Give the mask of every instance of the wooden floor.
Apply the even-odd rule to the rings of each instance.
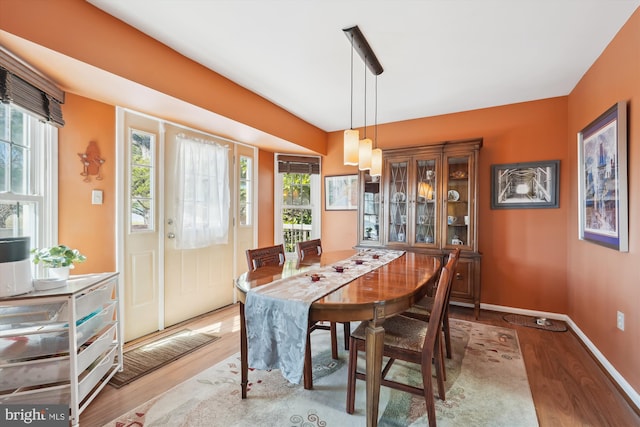
[[[551,332],[527,327],[511,325],[502,319],[503,313],[482,311],[478,322],[517,329],[540,427],[582,426],[605,427],[623,427],[640,426],[640,417],[572,332]],[[194,352],[120,389],[107,386],[80,416],[81,427],[101,426],[155,396],[239,351],[239,319],[238,308],[235,304],[164,331],[160,335],[167,335],[177,328],[187,327],[193,330],[201,330],[220,335],[221,339]],[[466,320],[475,321],[472,310],[461,307],[451,307],[451,317]],[[126,346],[140,345],[140,340]],[[345,351],[340,357],[348,357]]]

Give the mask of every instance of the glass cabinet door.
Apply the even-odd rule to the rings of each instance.
[[[414,225],[413,232],[413,241],[419,245],[433,245],[437,243],[437,238],[436,231],[438,226],[437,205],[438,171],[436,170],[437,162],[436,157],[431,159],[419,159],[415,161],[415,178],[416,180],[414,190],[415,209],[412,221]]]
[[[361,173],[363,198],[361,202],[363,205],[361,222],[362,220],[360,241],[364,244],[379,244],[381,241],[380,216],[381,212],[381,189],[380,182],[381,180],[379,176],[372,177],[367,170]]]
[[[387,243],[406,243],[407,241],[408,212],[409,198],[408,176],[409,160],[398,160],[395,159],[386,161],[384,170],[386,171],[388,185],[387,200],[388,205],[387,232]]]
[[[446,177],[447,183],[446,206],[447,220],[444,246],[469,246],[473,244],[470,240],[471,236],[470,229],[470,217],[472,198],[470,180],[470,156],[448,156],[446,160],[447,172]]]

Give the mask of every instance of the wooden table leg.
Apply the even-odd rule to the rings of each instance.
[[[244,400],[247,396],[248,378],[248,373],[247,336],[245,314],[245,307],[244,303],[240,302],[239,304],[240,308],[240,324],[241,358],[241,396]]]
[[[381,381],[381,375],[383,354],[384,338],[384,328],[380,326],[381,320],[373,320],[369,321],[365,335],[366,345],[366,411],[367,427],[377,427],[378,410]]]

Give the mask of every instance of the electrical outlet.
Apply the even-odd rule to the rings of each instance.
[[[624,313],[619,311],[617,311],[617,328],[623,331],[624,331],[625,327],[624,326]]]

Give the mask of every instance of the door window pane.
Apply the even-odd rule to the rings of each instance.
[[[154,228],[154,201],[153,197],[154,191],[154,178],[153,159],[155,147],[155,135],[136,130],[132,130],[130,140],[130,160],[131,164],[129,182],[131,183],[130,192],[130,229],[132,232],[141,231],[152,231]]]
[[[240,166],[239,189],[239,221],[240,225],[248,226],[252,224],[252,219],[251,215],[252,211],[252,203],[251,205],[252,197],[251,191],[252,185],[252,159],[245,156],[240,156]]]
[[[310,203],[311,191],[311,175],[298,173],[285,173],[283,176],[283,183],[282,196],[283,204],[282,215],[283,237],[286,252],[295,252],[296,242],[309,240],[311,235],[313,219]]]

